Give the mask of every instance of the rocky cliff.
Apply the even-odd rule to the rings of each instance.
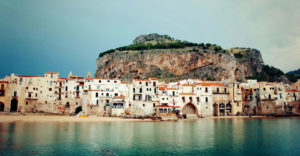
[[[204,80],[234,80],[243,81],[247,77],[253,76],[261,72],[264,64],[260,53],[258,50],[246,48],[234,48],[226,50],[223,49],[219,46],[211,44],[199,44],[176,40],[166,35],[151,34],[147,35],[141,35],[135,39],[132,45],[118,48],[102,52],[97,60],[97,69],[95,77],[102,78],[119,78],[125,80],[130,80],[133,78],[141,78],[156,77],[168,81],[173,81],[188,78],[196,78]]]

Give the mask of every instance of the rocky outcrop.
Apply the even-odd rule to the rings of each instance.
[[[140,78],[142,79],[152,77],[157,77],[166,81],[173,81],[188,78],[197,78],[205,80],[227,80],[231,81],[234,80],[243,81],[247,77],[252,76],[262,71],[263,61],[260,52],[254,49],[236,48],[225,50],[216,45],[204,44],[192,44],[175,40],[166,35],[157,36],[157,34],[148,36],[146,35],[136,38],[133,45],[147,43],[155,44],[162,43],[172,43],[169,48],[164,48],[169,46],[164,45],[162,50],[161,48],[156,46],[155,47],[151,46],[145,49],[139,47],[135,49],[131,50],[127,47],[118,49],[127,49],[125,50],[112,50],[108,53],[102,54],[97,60],[97,69],[95,77],[102,78],[117,78],[125,80],[130,80],[133,78]],[[178,47],[177,42],[180,42]],[[183,47],[182,45],[188,45]]]

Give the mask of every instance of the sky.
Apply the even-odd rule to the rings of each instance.
[[[153,33],[166,34],[177,39],[200,43],[211,43],[219,45],[226,49],[234,47],[248,47],[260,50],[265,63],[276,67],[286,72],[300,68],[300,0],[294,0],[221,0],[121,0],[0,0],[0,77],[13,73],[28,75],[42,75],[46,72],[58,72],[65,78],[71,70],[74,75],[86,76],[87,72],[96,73],[96,60],[100,52],[122,46],[129,45],[138,35]]]

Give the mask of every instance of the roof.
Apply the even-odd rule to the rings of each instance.
[[[288,89],[284,91],[289,92],[300,92],[300,91],[294,89],[290,90],[292,89]]]
[[[196,83],[196,85],[207,86],[226,86],[224,84],[218,83]]]
[[[85,90],[83,91],[99,91],[101,90],[93,89],[87,89]]]
[[[134,79],[134,81],[148,81],[150,80],[146,80]]]
[[[121,81],[122,84],[130,84],[130,82],[126,81]]]
[[[122,96],[114,96],[113,99],[125,99],[125,96],[121,95]]]
[[[70,76],[70,78],[71,78],[84,79],[84,77],[78,76]]]
[[[60,78],[58,79],[68,80],[68,78]]]
[[[194,87],[196,85],[192,84],[182,84],[182,86],[190,86]]]
[[[6,81],[0,80],[0,83],[8,83],[8,81]]]
[[[43,77],[45,76],[33,75],[18,75],[18,77]]]
[[[163,105],[156,105],[156,107],[165,107],[176,108],[180,108],[180,106],[175,106]]]
[[[165,88],[168,90],[179,90],[176,88]]]
[[[159,90],[165,90],[167,88],[163,87],[159,87]]]
[[[96,78],[85,78],[85,80],[94,80]]]
[[[158,78],[149,78],[149,80],[158,80]]]
[[[196,95],[193,93],[180,93],[180,95]]]

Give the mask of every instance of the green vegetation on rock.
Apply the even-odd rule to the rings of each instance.
[[[280,77],[284,75],[284,74],[281,70],[276,68],[272,66],[266,65],[264,65],[263,68],[262,72],[261,72],[254,76],[248,77],[246,78],[249,79],[257,79],[259,81],[266,81],[271,82],[280,81]]]

